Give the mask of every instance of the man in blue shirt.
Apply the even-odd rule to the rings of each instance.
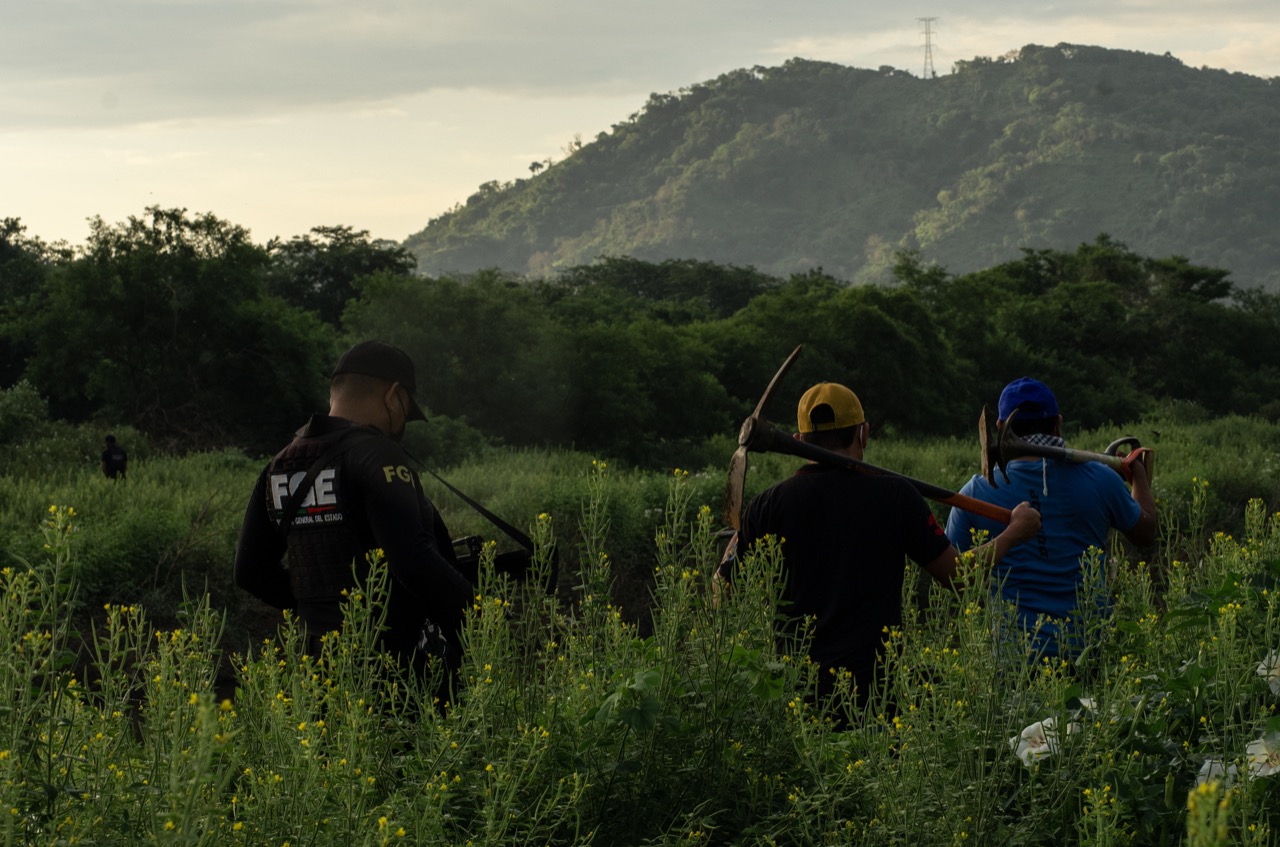
[[[1004,600],[1015,605],[1017,621],[1030,638],[1029,646],[1038,658],[1076,655],[1084,645],[1078,597],[1097,597],[1098,609],[1090,614],[1104,614],[1110,611],[1106,585],[1086,585],[1084,559],[1092,547],[1102,564],[1109,530],[1115,528],[1140,547],[1153,543],[1157,533],[1156,507],[1144,464],[1133,461],[1131,488],[1113,469],[1097,462],[1075,463],[1026,455],[1006,462],[1009,483],[994,487],[982,476],[975,476],[960,490],[963,494],[1007,507],[1026,500],[1041,514],[1041,528],[1036,538],[1009,551],[993,569],[992,579]],[[1011,425],[1014,435],[1033,443],[1065,447],[1057,401],[1047,385],[1025,376],[1006,385],[999,400],[997,428]],[[975,545],[975,532],[997,533],[1003,527],[987,519],[956,509],[950,513],[945,534],[961,552]],[[1102,578],[1105,567],[1093,570]]]

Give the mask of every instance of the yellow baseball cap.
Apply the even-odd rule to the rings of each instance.
[[[841,384],[825,382],[815,385],[806,391],[799,402],[797,414],[798,432],[803,433],[840,429],[859,425],[865,422],[864,411],[858,398],[852,390]],[[812,417],[814,411],[823,406],[829,407],[835,419],[827,422],[825,414],[818,417],[823,423],[815,424]]]

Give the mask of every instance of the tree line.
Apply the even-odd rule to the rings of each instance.
[[[1104,235],[1070,250],[1024,250],[1022,258],[973,273],[953,274],[909,251],[896,254],[891,285],[853,285],[816,269],[782,278],[745,267],[691,260],[648,261],[613,256],[537,279],[495,270],[421,277],[404,247],[346,227],[320,227],[287,241],[254,244],[244,228],[209,215],[154,207],[119,224],[93,220],[85,246],[74,249],[28,237],[19,219],[0,220],[0,389],[22,384],[39,394],[56,420],[133,426],[163,448],[185,451],[235,446],[257,454],[275,451],[309,413],[325,409],[327,373],[338,352],[354,338],[379,337],[406,348],[419,366],[419,394],[431,417],[424,443],[438,465],[485,445],[574,447],[636,464],[666,466],[702,461],[734,435],[783,358],[799,343],[806,347],[766,415],[790,429],[795,397],[815,380],[845,381],[861,395],[874,428],[903,434],[971,437],[981,404],[993,404],[1003,382],[1026,373],[1053,385],[1071,427],[1131,421],[1156,408],[1198,415],[1234,413],[1280,416],[1280,295],[1234,286],[1227,270],[1197,266],[1180,257],[1146,258]]]

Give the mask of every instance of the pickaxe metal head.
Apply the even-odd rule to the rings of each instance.
[[[740,528],[747,463],[747,456],[755,428],[758,422],[762,422],[761,413],[777,386],[800,352],[803,345],[799,345],[787,357],[771,379],[749,418],[745,421],[740,429],[737,448],[731,458],[725,491],[724,520],[735,530]]]
[[[998,438],[998,447],[994,452],[995,462],[1008,482],[1007,464],[1017,458],[1028,456],[1035,456],[1053,458],[1066,458],[1066,454],[1072,452],[1063,448],[1056,448],[1035,444],[1022,438],[1015,433],[1012,424],[1018,414],[1017,408],[1010,411],[1008,418],[1001,422],[997,422]]]
[[[998,443],[991,440],[991,429],[988,419],[988,406],[984,404],[980,413],[979,424],[979,439],[981,455],[981,474],[993,488],[998,487],[995,477],[994,469],[999,468],[1006,484],[1010,481],[1005,470],[1000,454]]]

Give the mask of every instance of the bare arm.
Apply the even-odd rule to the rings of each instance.
[[[720,561],[712,577],[711,586],[711,600],[713,608],[718,608],[721,604],[722,598],[727,595],[730,588],[731,571],[736,559],[739,537],[739,532],[735,531],[726,545]]]
[[[270,520],[266,510],[264,490],[266,471],[259,477],[249,501],[237,544],[233,569],[233,577],[235,584],[269,605],[279,609],[293,608],[297,604],[291,590],[288,573],[282,567],[282,560],[287,550],[287,545],[276,527]]]
[[[1141,461],[1135,461],[1130,466],[1132,475],[1131,492],[1133,499],[1139,504],[1142,513],[1136,524],[1124,533],[1129,540],[1139,547],[1145,547],[1155,542],[1157,536],[1158,526],[1156,507],[1146,468]]]
[[[1040,514],[1025,501],[1012,510],[1010,523],[999,535],[974,550],[975,555],[988,566],[998,563],[1013,547],[1035,536],[1040,528]],[[937,558],[923,566],[935,579],[948,587],[956,573],[960,552],[951,544]]]

